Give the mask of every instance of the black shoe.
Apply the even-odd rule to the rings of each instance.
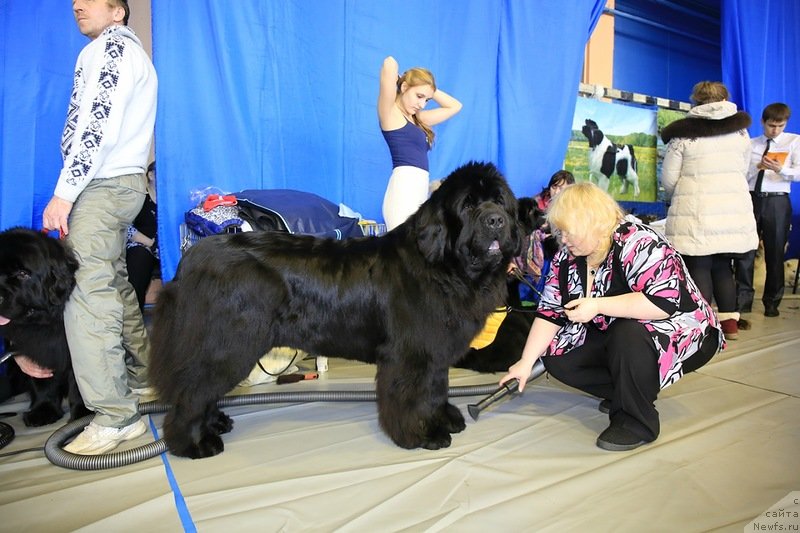
[[[599,448],[609,451],[629,451],[639,447],[647,442],[621,426],[615,425],[610,425],[607,429],[602,432],[597,439],[596,444]]]
[[[611,404],[611,400],[605,399],[599,403],[598,408],[599,411],[606,414],[610,413]]]
[[[780,313],[778,309],[777,306],[771,305],[770,306],[766,306],[765,305],[764,316],[769,317],[777,317],[781,314]]]

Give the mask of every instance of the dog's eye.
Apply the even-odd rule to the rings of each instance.
[[[16,272],[15,273],[15,277],[20,280],[26,280],[30,278],[31,274],[28,270],[21,269]]]

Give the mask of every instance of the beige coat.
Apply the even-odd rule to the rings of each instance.
[[[725,101],[697,106],[689,112],[687,118],[673,122],[662,131],[662,138],[667,146],[662,168],[662,184],[670,204],[665,227],[666,236],[680,253],[693,256],[704,256],[722,253],[740,253],[757,249],[758,239],[752,203],[746,179],[751,147],[747,128],[750,124],[750,116],[738,111],[735,104]]]

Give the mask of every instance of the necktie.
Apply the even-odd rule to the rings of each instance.
[[[765,173],[765,169],[761,169],[758,174],[754,189],[754,192],[757,194],[761,192],[762,185],[763,179]],[[767,139],[766,147],[762,155],[762,158],[768,153],[772,139]]]

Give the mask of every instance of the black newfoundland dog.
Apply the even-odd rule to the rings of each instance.
[[[520,281],[515,276],[509,276],[507,281],[508,287],[508,312],[499,327],[493,341],[487,346],[480,348],[472,348],[460,359],[454,363],[455,367],[468,369],[486,373],[505,371],[520,359],[534,318],[534,308],[524,308],[520,296]],[[545,223],[545,213],[538,208],[532,197],[518,198],[518,217],[519,227],[523,235],[529,235]],[[553,255],[558,248],[554,238],[547,238],[544,244],[546,253]]]
[[[491,311],[504,304],[507,297],[506,269],[521,245],[517,221],[517,201],[502,175],[492,164],[470,163],[454,171],[409,220],[385,235],[340,241],[268,232],[221,235],[202,239],[184,255],[174,280],[166,285],[156,305],[152,336],[151,378],[163,401],[171,405],[163,428],[168,449],[175,455],[197,458],[214,456],[224,450],[221,434],[232,430],[232,420],[217,408],[216,402],[247,375],[261,355],[274,346],[291,346],[315,354],[360,360],[377,365],[376,385],[380,426],[399,447],[437,449],[451,445],[451,434],[465,429],[464,417],[448,400],[448,368],[465,353]]]
[[[52,369],[54,373],[53,378],[39,379],[25,377],[31,396],[31,408],[22,418],[27,426],[40,426],[57,422],[63,415],[62,402],[66,396],[69,400],[71,421],[90,413],[85,407],[75,381],[63,323],[64,307],[75,285],[75,274],[79,262],[63,243],[40,232],[25,228],[13,228],[0,233],[0,335],[11,345],[6,347],[29,357],[41,366]]]

